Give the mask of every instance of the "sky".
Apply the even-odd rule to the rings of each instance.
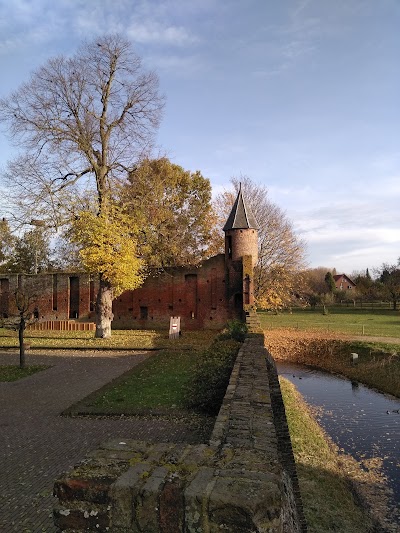
[[[189,171],[200,170],[212,183],[214,195],[228,187],[230,178],[244,175],[267,187],[269,198],[285,212],[298,236],[306,242],[309,267],[325,266],[348,274],[378,267],[384,262],[394,264],[400,256],[400,0],[40,0],[0,0],[0,97],[4,97],[28,80],[31,72],[55,55],[73,55],[84,39],[91,40],[108,33],[120,33],[131,40],[145,67],[156,72],[167,104],[157,138],[158,150]],[[3,127],[0,131],[0,170],[15,153]]]

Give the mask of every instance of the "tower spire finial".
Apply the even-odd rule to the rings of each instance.
[[[241,188],[241,181],[237,197],[227,221],[223,229],[223,231],[234,229],[258,229],[258,224],[251,210],[245,202]]]

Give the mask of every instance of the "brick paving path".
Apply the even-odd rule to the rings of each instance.
[[[198,442],[198,437],[184,422],[158,419],[145,420],[141,418],[70,418],[60,416],[60,412],[88,394],[134,366],[146,357],[146,353],[94,352],[75,353],[65,352],[54,352],[44,355],[28,354],[28,364],[49,364],[53,366],[47,370],[13,383],[0,383],[0,533],[19,533],[56,532],[52,519],[52,509],[55,502],[52,493],[54,479],[62,472],[68,470],[101,442],[110,438],[130,438],[149,441]],[[18,364],[18,354],[2,352],[0,356],[0,364]]]

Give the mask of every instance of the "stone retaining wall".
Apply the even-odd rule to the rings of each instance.
[[[234,533],[275,532],[306,532],[295,468],[279,385],[273,361],[264,346],[263,334],[250,334],[239,352],[223,402],[209,444],[195,445],[163,443],[153,444],[131,440],[108,442],[92,453],[69,473],[60,477],[55,483],[54,492],[58,499],[58,505],[54,512],[55,523],[61,530],[71,532],[93,531],[171,533],[207,533],[226,531]]]

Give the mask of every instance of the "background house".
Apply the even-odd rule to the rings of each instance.
[[[340,291],[346,291],[353,290],[356,286],[356,284],[345,274],[340,274],[338,275],[334,275],[333,278],[335,282],[336,289]]]

